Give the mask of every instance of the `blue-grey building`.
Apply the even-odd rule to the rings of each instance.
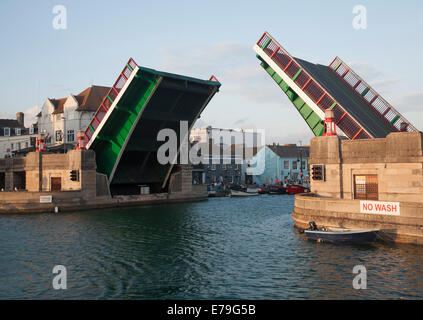
[[[266,185],[275,183],[278,180],[282,182],[300,182],[309,180],[309,168],[308,161],[310,150],[309,146],[298,146],[294,144],[280,145],[272,144],[274,145],[267,145],[260,149],[250,162],[252,166],[264,166],[264,171],[258,175],[253,175],[253,182],[261,185],[266,184]],[[252,172],[248,168],[246,172]]]

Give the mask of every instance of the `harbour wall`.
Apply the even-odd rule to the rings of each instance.
[[[315,221],[318,226],[337,227],[368,229],[380,229],[379,235],[381,240],[389,242],[410,243],[423,245],[423,203],[409,202],[400,202],[400,216],[360,213],[360,200],[350,200],[321,197],[311,194],[295,195],[295,207],[292,215],[296,227],[300,229],[308,229],[310,221]]]
[[[59,212],[105,208],[123,207],[191,201],[207,200],[207,190],[205,185],[192,185],[192,167],[188,165],[179,165],[171,176],[168,192],[148,194],[124,195],[118,195],[112,196],[109,190],[107,176],[96,172],[95,152],[84,150],[72,150],[65,154],[50,154],[34,152],[22,158],[1,159],[0,164],[0,172],[3,184],[0,189],[0,213],[24,213],[55,212],[57,207]],[[72,180],[70,175],[72,170],[77,172],[77,179]]]
[[[337,136],[328,136],[316,137],[311,140],[309,162],[313,173],[313,167],[320,167],[324,173],[317,179],[311,179],[311,194],[297,195],[295,199],[295,208],[292,214],[295,224],[298,228],[307,229],[309,221],[315,221],[318,226],[324,226],[366,229],[381,229],[380,235],[388,241],[407,243],[423,244],[423,140],[421,132],[396,132],[379,139],[344,140]],[[360,202],[367,203],[374,201],[380,205],[385,202],[392,204],[398,204],[400,209],[399,214],[395,215],[390,212],[369,213],[361,207]]]

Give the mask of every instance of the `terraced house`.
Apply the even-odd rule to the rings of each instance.
[[[25,149],[35,145],[35,139],[37,132],[38,134],[36,125],[32,125],[30,128],[25,128],[24,123],[24,113],[18,112],[16,115],[16,119],[0,119],[0,158],[10,157],[17,151]]]
[[[75,144],[78,130],[85,130],[100,104],[110,89],[110,87],[92,85],[76,95],[70,94],[65,98],[55,99],[47,98],[44,103],[41,111],[38,115],[39,132],[46,134],[47,145],[53,145],[68,144],[71,146]]]

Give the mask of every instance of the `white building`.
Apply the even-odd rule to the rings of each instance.
[[[226,147],[233,145],[245,145],[245,147],[256,147],[260,146],[264,144],[261,140],[264,134],[263,132],[252,131],[241,129],[228,129],[214,128],[210,126],[204,128],[198,128],[190,130],[190,142],[207,143],[219,144],[223,143]]]
[[[24,113],[20,112],[16,114],[17,119],[0,119],[0,158],[10,157],[14,151],[18,151],[24,149],[30,148],[31,146],[35,146],[35,141],[37,134],[37,128],[33,126],[29,128],[24,128]]]
[[[47,145],[56,145],[66,143],[74,144],[76,142],[77,134],[79,130],[85,131],[98,108],[110,90],[110,87],[98,86],[91,86],[80,93],[76,95],[70,94],[68,97],[59,99],[46,99],[38,116],[38,124],[39,132],[46,134]]]

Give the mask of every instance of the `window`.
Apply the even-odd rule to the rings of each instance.
[[[302,160],[301,167],[302,170],[306,169],[305,168],[305,160]]]
[[[292,161],[292,168],[293,170],[297,170],[298,168],[298,164],[296,160]]]
[[[377,175],[354,175],[354,198],[364,200],[378,200],[378,180]]]
[[[11,143],[11,148],[12,152],[14,149],[14,145],[15,144]]]
[[[4,128],[4,136],[10,136],[10,128]]]
[[[289,170],[290,168],[289,164],[289,160],[285,160],[284,163],[284,168],[285,170]]]
[[[75,137],[74,134],[74,130],[68,130],[67,133],[67,141],[70,142],[74,142]]]
[[[216,170],[216,164],[212,164],[211,166],[211,170]]]
[[[20,150],[21,148],[21,144],[19,141],[17,144],[17,150]]]
[[[32,134],[30,135],[34,134],[34,127],[32,124],[31,127],[29,129],[29,134]]]
[[[29,143],[27,142],[25,142],[25,148],[28,148],[29,147]]]
[[[21,134],[21,129],[19,128],[15,128],[15,135],[20,136]]]
[[[56,142],[61,141],[62,141],[62,134],[61,130],[57,130],[55,133]]]

